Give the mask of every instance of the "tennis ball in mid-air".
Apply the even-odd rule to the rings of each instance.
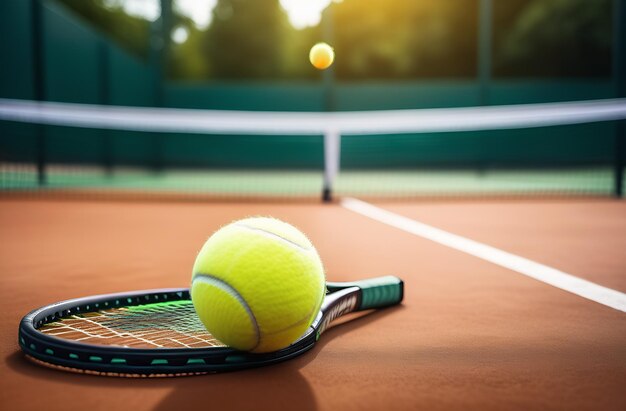
[[[327,68],[331,66],[334,60],[334,51],[332,47],[326,43],[321,42],[314,45],[311,49],[309,54],[309,58],[312,65],[316,68],[322,70]]]
[[[197,314],[209,332],[223,343],[236,349],[254,352],[269,352],[284,348],[299,338],[311,324],[319,312],[325,293],[325,278],[322,263],[316,250],[306,236],[292,225],[273,218],[254,217],[236,221],[221,228],[208,239],[198,254],[193,268],[191,296]]]

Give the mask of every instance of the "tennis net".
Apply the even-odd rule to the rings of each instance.
[[[624,120],[626,116],[626,99],[482,107],[356,112],[256,112],[123,107],[0,99],[0,196],[37,195],[78,197],[204,199],[312,199],[348,196],[389,199],[475,197],[621,196],[624,189]]]

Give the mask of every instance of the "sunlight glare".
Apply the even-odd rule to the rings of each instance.
[[[160,2],[157,0],[105,0],[103,4],[107,8],[120,8],[128,15],[141,18],[153,22],[157,20],[160,16],[161,11],[160,6]]]
[[[173,4],[176,12],[181,15],[190,18],[198,29],[202,30],[206,29],[211,25],[213,14],[212,12],[217,4],[217,0],[175,0]]]
[[[178,27],[174,29],[171,35],[172,41],[173,41],[177,44],[181,44],[186,42],[189,36],[189,33],[186,27],[178,26]]]
[[[287,13],[290,22],[293,27],[297,29],[301,29],[318,25],[321,20],[323,10],[327,8],[334,0],[280,0],[280,4]]]

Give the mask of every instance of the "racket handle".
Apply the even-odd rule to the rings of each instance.
[[[404,283],[400,278],[393,276],[384,276],[354,282],[342,283],[342,286],[355,286],[361,289],[361,303],[357,310],[362,310],[385,307],[398,304],[402,301],[404,292]]]

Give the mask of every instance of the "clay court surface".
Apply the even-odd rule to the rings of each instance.
[[[626,315],[622,312],[572,294],[499,266],[359,215],[339,205],[264,203],[172,203],[101,201],[16,200],[0,199],[1,349],[0,408],[7,410],[110,410],[263,409],[330,410],[433,409],[626,409]],[[356,317],[328,331],[312,351],[293,360],[261,369],[186,378],[130,380],[71,374],[40,367],[24,359],[17,342],[18,321],[31,309],[69,298],[131,290],[188,286],[195,254],[209,234],[229,221],[251,215],[270,215],[286,220],[307,233],[322,256],[329,281],[342,281],[392,274],[405,280],[405,299],[402,305]],[[381,208],[546,265],[612,289],[626,293],[626,203],[618,200],[453,201],[375,204]]]

